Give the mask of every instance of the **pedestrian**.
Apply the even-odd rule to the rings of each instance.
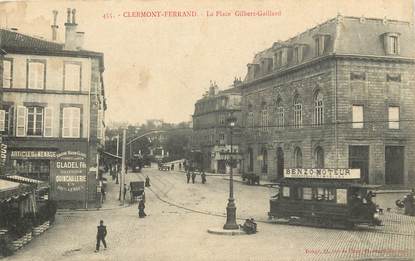
[[[106,243],[105,238],[107,234],[107,231],[106,226],[103,225],[103,220],[100,220],[100,224],[101,225],[97,226],[97,233],[96,240],[97,238],[96,244],[96,248],[95,252],[98,252],[100,247],[100,242],[102,241],[103,244],[105,249],[107,249],[107,247]]]
[[[101,186],[101,192],[102,196],[101,200],[102,198],[102,204],[104,202],[106,198],[106,194],[105,189],[103,183]]]
[[[205,184],[206,182],[206,175],[203,169],[201,176],[202,182],[202,184]]]
[[[125,173],[126,175],[128,171],[128,167],[126,163],[125,165]]]
[[[150,180],[148,176],[146,176],[145,183],[145,187],[150,187]]]
[[[187,170],[186,175],[187,179],[187,183],[191,182],[190,181],[190,170]]]
[[[145,204],[143,199],[142,198],[139,202],[138,206],[139,214],[139,218],[144,218],[146,215],[144,211],[145,208]]]
[[[125,201],[127,190],[128,192],[128,188],[126,184],[124,184],[123,191],[123,198]]]
[[[195,171],[192,171],[192,183],[194,184],[195,183],[196,173]]]

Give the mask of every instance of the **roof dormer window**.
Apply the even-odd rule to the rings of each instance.
[[[294,46],[293,51],[293,63],[296,64],[301,63],[303,61],[304,51],[305,45],[301,44],[299,45]]]
[[[400,52],[400,47],[399,38],[400,34],[398,33],[385,33],[383,37],[384,37],[384,46],[386,55],[398,55]]]
[[[323,55],[326,51],[330,37],[329,35],[323,34],[318,34],[314,36],[315,44],[315,55],[318,56]]]

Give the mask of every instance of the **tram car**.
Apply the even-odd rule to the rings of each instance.
[[[381,225],[378,210],[376,204],[371,200],[375,195],[372,191],[380,186],[362,184],[357,180],[336,179],[318,178],[287,178],[285,177],[278,182],[279,192],[270,199],[270,210],[268,214],[271,219],[287,219],[289,224],[327,227],[353,229],[354,226],[362,224],[372,226]]]
[[[145,192],[145,182],[143,181],[134,181],[130,182],[130,199],[132,204],[135,201],[139,201],[144,198],[143,197]]]

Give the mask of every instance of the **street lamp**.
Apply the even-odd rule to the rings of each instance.
[[[223,229],[228,230],[234,230],[239,229],[239,227],[236,222],[236,206],[234,201],[233,192],[233,146],[232,142],[233,128],[234,127],[237,120],[232,114],[227,120],[228,125],[229,123],[230,133],[230,158],[229,162],[230,168],[229,191],[229,197],[227,207],[226,206],[227,217],[225,225],[224,224]]]

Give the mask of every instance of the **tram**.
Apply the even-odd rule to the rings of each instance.
[[[284,169],[284,178],[278,182],[279,192],[270,199],[270,210],[268,214],[271,219],[284,219],[288,220],[289,224],[331,227],[339,227],[351,229],[356,225],[361,224],[375,226],[381,225],[378,212],[377,205],[371,200],[375,195],[374,190],[380,186],[363,184],[360,181],[360,169]]]

